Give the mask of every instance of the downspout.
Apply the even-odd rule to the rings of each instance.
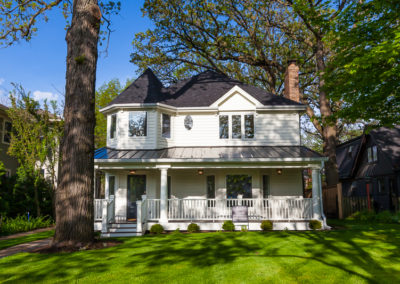
[[[320,206],[321,214],[323,221],[323,228],[326,229],[330,230],[331,228],[331,227],[327,225],[327,222],[325,214],[324,213],[323,206],[322,183],[322,173],[324,166],[324,161],[322,161],[321,164],[321,168],[319,178],[319,185],[320,202]]]

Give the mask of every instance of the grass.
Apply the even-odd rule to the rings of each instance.
[[[336,222],[335,225],[341,226],[341,230],[292,232],[288,231],[274,232],[232,232],[185,234],[176,233],[165,235],[149,236],[124,239],[124,243],[117,246],[94,251],[84,251],[51,255],[23,253],[0,259],[0,282],[9,283],[60,282],[101,283],[262,283],[270,282],[283,283],[400,283],[400,224],[371,225],[354,222]]]
[[[52,231],[48,231],[36,233],[29,235],[15,238],[9,239],[0,240],[0,250],[10,247],[20,244],[48,238],[53,236],[54,234],[54,230],[50,230]]]
[[[41,228],[51,227],[54,223],[52,219],[48,216],[33,217],[29,218],[25,215],[22,216],[20,216],[13,218],[4,218],[0,223],[0,236],[6,235],[17,234],[15,233],[25,232]]]

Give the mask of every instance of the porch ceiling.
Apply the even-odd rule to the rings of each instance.
[[[327,160],[319,154],[303,146],[254,146],[238,147],[233,146],[229,147],[174,147],[161,149],[147,150],[139,149],[121,150],[104,147],[95,151],[95,164],[112,162],[125,163],[134,163],[143,162],[152,163],[175,162],[179,163],[198,162],[280,162],[284,161],[293,162],[297,162],[312,161],[319,162]]]

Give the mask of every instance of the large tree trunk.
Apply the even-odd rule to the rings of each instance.
[[[61,146],[61,163],[60,182],[56,194],[56,231],[54,241],[56,245],[69,245],[74,246],[92,242],[94,237],[93,196],[94,154],[95,101],[95,87],[97,58],[98,54],[97,48],[101,15],[97,0],[74,0],[73,5],[73,13],[71,25],[67,32],[66,38],[67,44],[66,96],[65,100],[64,117],[65,121],[63,140]]]
[[[324,83],[323,75],[325,70],[324,53],[324,47],[323,43],[321,39],[317,38],[316,49],[317,47],[316,57],[316,61],[317,69],[319,76],[319,97],[320,109],[322,121],[323,154],[330,159],[326,162],[325,167],[326,181],[328,186],[332,185],[336,185],[338,182],[338,171],[336,157],[336,152],[337,132],[336,121],[331,121],[332,117],[332,112],[329,100],[326,93],[324,90],[325,81]]]

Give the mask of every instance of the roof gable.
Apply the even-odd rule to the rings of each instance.
[[[225,95],[236,86],[241,89],[241,94],[246,94],[252,97],[251,101],[256,101],[265,106],[303,106],[300,103],[269,93],[262,89],[257,87],[248,85],[219,73],[212,71],[206,71],[190,78],[179,82],[168,87],[164,88],[161,83],[150,69],[147,69],[142,75],[109,104],[109,106],[115,104],[133,104],[160,103],[176,107],[209,107]]]
[[[262,106],[262,104],[257,100],[238,86],[234,86],[233,88],[211,105],[211,107],[215,107],[221,110],[252,110],[256,108],[256,106]]]

